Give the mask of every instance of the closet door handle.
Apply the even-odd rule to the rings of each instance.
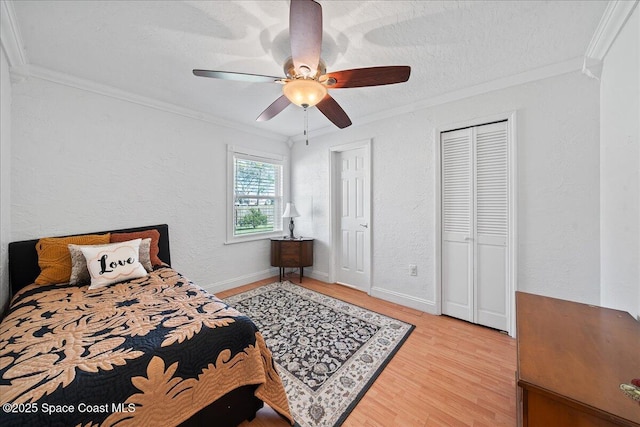
[[[471,237],[465,237],[465,239],[463,240],[467,241],[471,241],[474,239]]]
[[[368,224],[360,224],[361,227],[368,228]]]

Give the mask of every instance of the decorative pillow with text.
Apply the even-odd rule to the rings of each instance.
[[[146,276],[147,272],[139,260],[139,248],[141,243],[141,239],[134,240],[101,246],[81,246],[80,248],[86,260],[88,272],[91,278],[91,284],[88,289],[95,289],[126,280],[138,278]]]
[[[69,244],[68,246],[70,253],[72,266],[71,275],[69,281],[70,285],[82,285],[89,284],[91,279],[87,266],[87,262],[81,249],[82,245]],[[139,260],[147,272],[154,270],[150,259],[150,249],[151,239],[147,238],[141,241],[139,248]],[[91,245],[95,247],[105,247],[105,245]]]

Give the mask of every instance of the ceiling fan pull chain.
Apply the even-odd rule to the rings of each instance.
[[[306,106],[304,109],[304,134],[306,138],[306,145],[309,145],[308,130],[308,109]]]

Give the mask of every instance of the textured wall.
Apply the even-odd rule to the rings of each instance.
[[[0,138],[0,316],[8,302],[9,292],[8,261],[7,246],[10,240],[11,232],[10,214],[11,210],[10,197],[11,192],[10,179],[11,137],[11,102],[12,94],[8,62],[4,50],[0,47]]]
[[[625,310],[636,316],[640,316],[640,104],[640,8],[636,7],[635,11],[619,34],[604,60],[601,81],[601,252],[602,305]]]
[[[355,125],[340,132],[311,138],[309,146],[297,142],[292,149],[292,192],[294,201],[300,198],[312,204],[313,222],[298,219],[301,234],[312,235],[318,239],[313,274],[325,278],[329,270],[329,246],[330,242],[328,168],[330,146],[372,138],[373,176],[372,230],[373,250],[372,284],[378,293],[413,306],[427,308],[435,303],[435,195],[434,130],[456,122],[517,110],[519,242],[518,253],[518,289],[556,297],[592,303],[599,303],[599,171],[598,83],[576,72],[401,115],[362,126]],[[409,276],[408,264],[418,265],[418,276]]]
[[[80,90],[32,78],[13,84],[12,197],[12,240],[159,223],[169,223],[173,266],[202,286],[249,282],[270,273],[268,241],[262,241],[225,245],[226,215],[226,143],[287,155],[290,149],[286,144],[231,129]]]

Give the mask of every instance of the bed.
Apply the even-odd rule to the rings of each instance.
[[[245,420],[252,420],[264,402],[293,424],[283,386],[261,334],[251,320],[193,283],[171,267],[168,226],[164,224],[93,233],[100,240],[157,233],[157,238],[127,240],[103,246],[81,245],[74,247],[85,256],[91,280],[90,285],[76,281],[78,262],[72,250],[72,282],[52,283],[46,273],[50,271],[43,238],[9,244],[9,266],[12,300],[0,326],[0,422],[3,426],[46,425],[73,426],[176,426],[234,426]],[[109,255],[95,256],[102,274],[112,268],[127,268],[139,261],[123,255],[116,262],[112,256],[134,241],[142,263],[144,243],[158,261],[138,277],[94,288],[94,271],[88,254],[96,248]],[[51,263],[56,268],[64,263]]]

